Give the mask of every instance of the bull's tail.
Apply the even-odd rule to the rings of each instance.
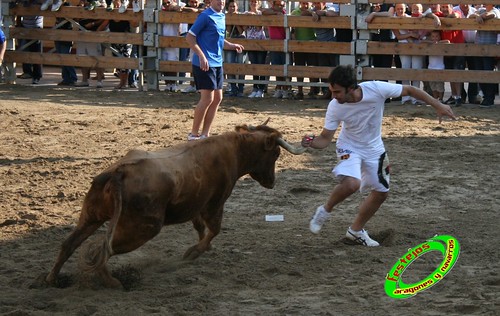
[[[87,272],[94,272],[102,268],[114,253],[112,245],[113,238],[116,228],[118,222],[122,212],[122,175],[118,173],[112,176],[106,184],[104,191],[108,193],[112,197],[113,203],[113,214],[109,222],[109,223],[106,235],[96,240],[89,245],[86,252],[83,257],[83,269]]]

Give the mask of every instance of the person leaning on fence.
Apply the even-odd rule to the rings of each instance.
[[[500,19],[500,11],[491,4],[487,4],[483,7],[478,9],[477,12],[470,17],[475,19],[477,23],[482,24],[487,20],[496,19]],[[479,83],[480,87],[483,93],[483,99],[479,107],[490,108],[494,105],[495,96],[497,91],[498,83]],[[497,44],[499,31],[489,31],[478,29],[476,36],[476,44],[481,45],[493,45]],[[489,56],[483,56],[478,58],[478,70],[494,71],[496,64],[495,57]]]
[[[443,103],[444,91],[444,81],[429,81],[429,85],[432,92],[433,97]],[[429,55],[428,58],[428,69],[439,70],[445,70],[444,59],[444,55]],[[441,40],[441,30],[433,30],[430,34],[427,39],[422,42],[425,42],[435,44],[441,43],[445,44],[449,44],[451,42],[448,40]]]
[[[77,55],[81,55],[92,56],[98,57],[103,56],[103,49],[101,43],[89,42],[77,42]],[[107,23],[103,20],[83,19],[78,22],[83,30],[88,32],[103,31],[107,29]],[[90,71],[92,70],[88,67],[81,67],[82,77],[82,81],[76,84],[76,86],[83,87],[89,87]],[[96,88],[103,88],[104,69],[100,67],[95,68],[97,77],[97,81]]]
[[[245,64],[247,60],[247,56],[246,52],[238,52],[234,50],[224,50],[224,63]],[[241,38],[245,38],[245,30],[243,26],[239,25],[226,25],[226,38],[235,39]],[[236,83],[230,83],[230,88],[227,92],[228,95],[234,97],[243,97],[244,93],[244,82]],[[227,7],[226,16],[231,15],[235,15],[240,14],[238,11],[238,3],[234,0],[229,0],[226,6]],[[227,75],[227,79],[235,79],[244,80],[246,75]]]
[[[73,66],[61,66],[61,74],[62,80],[57,84],[60,86],[74,86],[78,80],[75,67]],[[73,43],[72,41],[54,41],[56,52],[60,54],[71,54]],[[73,27],[71,22],[63,18],[56,18],[56,25],[60,25],[59,29],[68,30],[72,30]],[[64,2],[63,6],[68,6],[71,4]]]
[[[430,4],[430,12],[426,11],[423,15],[424,17],[433,18],[439,17],[454,18],[461,18],[463,17],[460,11],[453,11],[453,8],[451,4]],[[451,96],[444,102],[457,107],[462,105],[461,93],[463,84],[460,82],[450,82],[451,92]],[[466,43],[462,31],[463,30],[442,30],[441,39],[448,39],[453,44],[459,44]],[[445,56],[445,69],[464,70],[465,68],[465,58],[462,56]]]
[[[180,35],[180,23],[166,23],[162,25],[162,36],[174,36],[176,37]],[[162,60],[167,61],[179,61],[179,48],[173,47],[167,48],[162,48]],[[162,9],[164,11],[177,12],[181,12],[185,4],[181,2],[178,3],[172,0],[168,0],[163,2]],[[165,82],[166,87],[165,87],[164,91],[169,92],[176,92],[180,90],[177,85],[177,81],[172,79],[166,79]],[[164,72],[163,75],[172,77],[177,76],[177,72]]]
[[[468,82],[467,91],[463,88],[461,92],[462,101],[465,102],[466,99],[468,99],[468,103],[473,104],[481,104],[481,98],[479,94],[479,84],[476,82]],[[466,4],[460,4],[452,8],[455,11],[460,11],[462,15],[466,18],[468,18],[476,12],[476,10],[472,5]],[[477,65],[479,57],[477,56],[465,56],[465,60],[466,66],[468,70],[478,70],[478,65]],[[476,34],[477,30],[462,30],[465,42],[466,43],[475,44]]]
[[[209,8],[200,13],[185,38],[193,52],[192,65],[195,82],[197,88],[200,92],[200,99],[195,109],[193,123],[191,131],[188,135],[188,140],[194,140],[209,137],[213,121],[223,97],[222,89],[224,77],[223,68],[223,58],[222,53],[223,49],[233,49],[240,53],[244,48],[242,45],[233,43],[228,41],[224,38],[226,27],[224,10],[225,0],[212,0]],[[199,133],[201,126],[201,135]]]
[[[247,40],[248,39],[257,40],[266,40],[266,35],[263,26],[246,26],[244,27]],[[248,58],[251,64],[265,64],[266,60],[267,51],[248,51]],[[265,89],[267,85],[263,83],[254,83],[252,92],[247,96],[250,98],[263,98]],[[249,6],[249,10],[243,14],[250,15],[261,15],[262,13],[260,9],[261,1],[257,0],[251,0]],[[253,75],[253,80],[259,80],[263,81],[266,80],[266,76]]]
[[[329,76],[329,85],[333,98],[330,102],[326,111],[324,126],[320,135],[316,136],[307,135],[302,138],[302,146],[320,149],[328,147],[331,143],[337,129],[342,126],[337,138],[336,149],[338,162],[333,171],[340,182],[333,189],[325,204],[318,207],[310,222],[310,229],[312,233],[318,234],[327,220],[331,217],[331,213],[335,207],[357,191],[370,193],[361,204],[357,215],[346,233],[346,237],[356,243],[366,246],[379,246],[379,242],[372,239],[364,228],[368,221],[372,218],[388,196],[390,179],[390,169],[387,155],[381,135],[384,105],[386,99],[402,95],[409,95],[417,99],[423,100],[434,108],[441,122],[442,116],[455,117],[449,105],[442,104],[422,90],[413,86],[377,81],[368,81],[357,84],[356,71],[351,65],[346,66],[342,65],[335,68]]]
[[[312,20],[316,22],[320,21],[322,17],[326,17],[339,16],[339,12],[333,6],[327,7],[325,2],[313,2],[312,15]],[[337,66],[339,57],[338,54],[328,53],[317,53],[317,66],[328,67],[333,67]],[[328,28],[313,28],[316,35],[316,40],[319,42],[336,42],[335,29],[330,27]],[[328,87],[321,87],[322,94],[322,98],[327,99],[331,99],[331,93]],[[308,92],[309,97],[314,98],[319,94],[319,87],[311,87],[309,94]],[[319,80],[326,83],[328,79],[324,78]]]
[[[99,27],[102,30],[107,27],[110,32],[121,33],[130,33],[133,28],[138,26],[138,23],[134,21],[118,20],[104,20]],[[110,44],[113,49],[113,55],[120,57],[130,58],[132,53],[132,44],[120,44]],[[118,76],[120,80],[119,84],[114,89],[125,89],[128,84],[128,77],[130,70],[121,68],[123,69],[117,69]],[[113,0],[113,7],[121,7],[121,1],[119,0]]]
[[[26,62],[22,65],[23,73],[17,77],[23,79],[32,79],[32,84],[38,84],[41,79],[43,75],[43,70],[42,65],[38,64],[33,64]],[[16,19],[16,26],[25,28],[30,29],[43,29],[43,16],[17,16]],[[38,53],[42,53],[42,44],[40,40],[20,39],[19,42],[20,42],[19,49],[23,51]]]
[[[40,8],[42,11],[48,10],[49,7],[51,7],[51,11],[55,12],[60,10],[59,9],[66,3],[64,0],[45,0],[42,4]],[[66,4],[69,5],[69,4],[70,3]]]
[[[280,0],[272,2],[272,7],[267,9],[263,9],[262,12],[263,15],[286,15],[285,2]],[[282,41],[286,39],[286,29],[281,26],[268,26],[269,39],[274,40],[278,40]],[[280,85],[276,85],[276,89],[273,98],[282,98],[287,99],[292,97],[291,92],[291,86],[279,84]],[[278,65],[282,66],[286,64],[286,53],[284,52],[271,51],[270,53],[271,65]],[[276,76],[276,81],[285,81],[287,78],[280,76]]]

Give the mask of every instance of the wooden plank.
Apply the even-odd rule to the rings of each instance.
[[[364,67],[362,70],[362,76],[363,80],[413,80],[430,81],[428,80],[437,81],[450,82],[451,77],[456,82],[470,82],[493,83],[500,83],[500,72],[496,71],[449,70],[430,70],[424,69],[420,70],[408,69],[384,68],[374,68]]]
[[[52,41],[58,40],[61,41],[74,41],[76,38],[78,42],[84,42],[124,44],[128,44],[143,45],[143,35],[134,33],[110,32],[89,32],[54,29],[28,29],[20,27],[10,29],[10,35],[12,38],[23,39],[36,39]]]
[[[288,50],[292,52],[310,52],[317,53],[338,54],[349,55],[354,52],[352,48],[353,47],[350,42],[329,42],[307,41],[301,41],[291,40],[289,42],[289,46]]]
[[[500,45],[486,45],[464,44],[442,44],[420,43],[416,44],[410,43],[400,43],[378,42],[369,41],[367,45],[367,54],[370,55],[376,54],[389,55],[395,54],[404,55],[432,55],[455,56],[489,56],[493,57],[500,56]]]
[[[443,30],[485,30],[496,31],[500,30],[500,19],[493,19],[485,21],[485,23],[481,24],[477,23],[474,19],[440,18],[441,22],[441,28],[435,28],[433,19],[427,18],[415,18],[407,17],[409,18],[387,17],[375,17],[372,22],[367,25],[367,28],[371,30],[382,29],[406,29],[417,30],[421,29],[432,30],[436,29]]]
[[[438,0],[404,0],[406,1],[400,0],[379,0],[381,1],[377,1],[377,3],[385,3],[392,4],[396,3],[415,4],[421,4],[425,6],[431,4],[436,3],[434,4],[438,4],[442,3]],[[465,2],[467,2],[467,4],[498,4],[497,0],[470,0]]]
[[[114,68],[137,69],[139,68],[139,59],[133,58],[98,56],[96,57],[92,56],[68,54],[55,54],[42,53],[20,52],[7,51],[5,55],[5,61],[8,62],[27,63],[47,65],[64,66],[64,65],[71,66],[86,67],[95,68],[99,67],[104,68]]]
[[[116,20],[132,21],[143,22],[143,12],[134,13],[132,9],[128,9],[125,13],[121,14],[116,9],[109,13],[105,8],[97,8],[92,11],[85,10],[84,7],[76,6],[62,6],[58,12],[52,12],[51,10],[41,11],[39,5],[32,4],[30,7],[26,7],[19,5],[9,10],[10,15],[26,16],[33,15],[48,17],[65,17],[75,19],[93,19]]]

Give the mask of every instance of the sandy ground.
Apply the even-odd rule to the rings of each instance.
[[[60,88],[53,84],[0,86],[0,314],[7,315],[403,315],[497,315],[500,309],[499,200],[500,107],[485,110],[471,104],[455,109],[460,121],[438,124],[431,108],[388,104],[383,128],[385,141],[392,163],[391,195],[366,228],[382,243],[381,247],[369,249],[345,244],[343,237],[357,211],[362,196],[358,194],[341,204],[319,235],[310,234],[308,222],[315,208],[323,203],[336,182],[330,172],[335,163],[334,146],[296,156],[283,152],[277,163],[277,182],[274,189],[266,190],[248,177],[239,180],[227,203],[221,234],[214,239],[213,249],[191,263],[180,260],[185,250],[196,242],[196,234],[190,223],[165,227],[158,236],[135,252],[110,258],[111,271],[124,283],[126,290],[111,290],[88,285],[78,267],[79,249],[62,269],[60,288],[46,287],[39,281],[51,268],[61,244],[75,226],[83,200],[93,177],[132,148],[152,150],[183,142],[190,127],[197,96],[160,92],[114,91],[108,81],[108,89]],[[299,142],[302,134],[320,131],[327,102],[323,100],[291,100],[225,98],[214,126],[214,135],[229,131],[237,124],[259,124],[269,117],[271,126],[280,130],[289,142]],[[391,267],[408,249],[435,235],[448,234],[460,240],[462,251],[455,267],[439,284],[407,300],[394,300],[384,293],[384,280]],[[430,273],[443,259],[433,251],[414,262],[404,275],[405,282],[416,282]],[[265,215],[284,214],[284,222],[265,222]],[[104,227],[95,234],[104,234]]]

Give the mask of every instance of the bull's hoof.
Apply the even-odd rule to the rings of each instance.
[[[194,260],[200,256],[203,252],[198,249],[197,246],[197,245],[190,247],[185,253],[183,257],[184,260]]]

